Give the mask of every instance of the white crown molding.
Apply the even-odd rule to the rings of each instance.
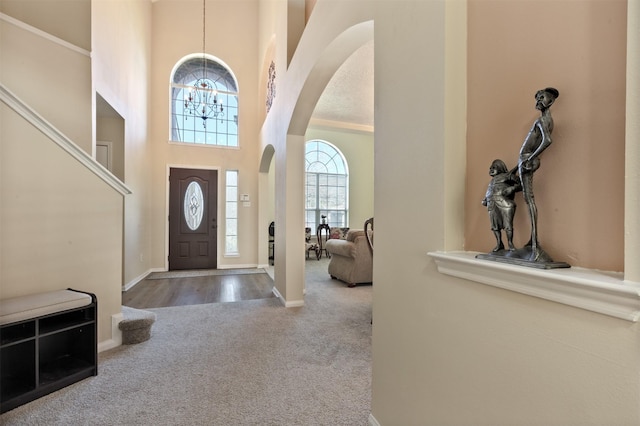
[[[0,82],[0,100],[29,122],[59,146],[114,189],[123,195],[132,194],[132,190],[72,141],[36,112],[23,102],[14,94],[2,84]]]
[[[476,252],[453,251],[455,252],[431,252],[427,254],[434,259],[439,272],[448,275],[556,302],[637,323],[640,318],[640,283],[625,281],[622,273],[605,272],[576,267],[555,269],[540,269],[514,265],[475,258]]]
[[[374,130],[374,126],[338,121],[328,120],[315,118],[311,118],[309,122],[308,127],[312,128],[333,130],[367,134],[373,134]]]

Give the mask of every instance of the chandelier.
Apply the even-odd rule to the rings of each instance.
[[[221,122],[224,116],[224,109],[222,99],[218,99],[218,93],[214,86],[213,82],[207,77],[207,61],[205,56],[206,50],[206,0],[203,0],[203,31],[202,50],[203,54],[202,61],[202,77],[197,79],[193,87],[189,88],[184,100],[184,106],[187,113],[195,117],[201,118],[203,122],[203,127],[206,127],[207,119],[214,118],[212,119],[220,118]]]

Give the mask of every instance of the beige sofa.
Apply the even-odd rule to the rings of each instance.
[[[348,284],[349,287],[354,287],[356,284],[372,282],[372,252],[367,241],[364,230],[352,230],[348,231],[345,239],[329,239],[326,243],[326,250],[331,255],[328,271],[332,278],[340,280]]]

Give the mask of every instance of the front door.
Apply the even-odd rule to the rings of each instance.
[[[217,265],[217,170],[183,169],[171,168],[169,179],[170,188],[169,201],[169,270],[194,269],[215,269]]]

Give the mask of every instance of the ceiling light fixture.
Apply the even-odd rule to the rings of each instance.
[[[224,109],[222,99],[218,99],[218,93],[212,81],[207,78],[206,42],[206,0],[203,0],[203,33],[202,50],[203,54],[202,61],[202,77],[197,79],[193,87],[188,89],[188,93],[185,96],[184,104],[186,112],[195,117],[200,117],[203,121],[203,127],[206,127],[206,123],[207,119],[220,117],[221,122],[224,115]]]

